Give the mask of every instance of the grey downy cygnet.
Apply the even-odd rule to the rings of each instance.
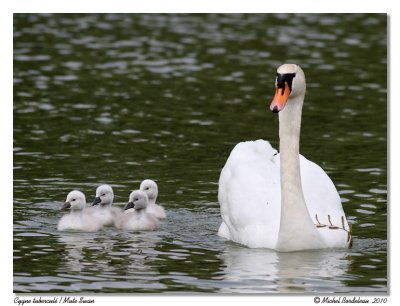
[[[166,213],[163,207],[155,203],[158,195],[158,187],[155,181],[148,179],[141,181],[140,188],[140,190],[145,192],[147,195],[149,200],[149,204],[147,208],[147,212],[154,214],[157,218],[162,219],[166,218]]]
[[[159,224],[158,219],[152,214],[147,211],[148,203],[148,197],[146,193],[140,190],[136,190],[131,192],[128,204],[125,206],[124,211],[116,220],[115,225],[118,229],[123,230],[129,230],[134,231],[147,230],[151,231],[157,229]]]
[[[69,214],[65,215],[59,220],[57,228],[59,231],[76,230],[78,231],[93,232],[100,230],[102,228],[102,224],[100,220],[96,218],[87,212],[86,205],[86,200],[85,196],[81,191],[73,190],[68,194],[65,202],[61,209],[62,210],[70,210]]]
[[[93,216],[101,220],[103,226],[109,226],[113,225],[118,215],[122,213],[122,210],[118,207],[112,207],[114,196],[113,188],[109,185],[105,184],[100,186],[96,190],[96,195],[94,200],[92,204],[92,208],[91,212]]]

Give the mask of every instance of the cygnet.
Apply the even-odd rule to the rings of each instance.
[[[109,185],[105,184],[100,186],[96,189],[96,196],[92,204],[92,208],[94,206],[95,209],[91,211],[93,214],[93,216],[101,220],[103,226],[109,226],[113,225],[118,215],[122,213],[122,209],[116,207],[112,207],[114,197],[113,188]]]
[[[155,181],[148,179],[141,181],[140,188],[140,190],[144,191],[147,195],[149,200],[149,204],[147,210],[150,213],[154,214],[157,218],[162,219],[166,218],[166,213],[163,207],[155,203],[158,195],[158,187]]]
[[[70,213],[62,217],[59,222],[57,228],[60,231],[73,230],[89,232],[94,232],[100,230],[102,227],[102,223],[101,221],[85,211],[86,201],[85,195],[81,191],[73,190],[68,194],[65,202],[61,210],[70,210]]]
[[[140,190],[134,190],[130,195],[128,204],[125,206],[124,211],[116,220],[115,225],[118,229],[123,230],[129,230],[133,231],[140,230],[147,230],[151,231],[157,229],[159,224],[158,219],[152,214],[147,211],[148,201],[148,197],[146,193]]]

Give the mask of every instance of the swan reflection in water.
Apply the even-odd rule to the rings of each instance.
[[[224,288],[220,288],[222,293],[232,292],[241,293],[302,293],[306,292],[313,293],[323,293],[337,292],[339,288],[344,286],[343,281],[347,273],[351,261],[348,257],[349,253],[343,250],[321,250],[305,251],[282,253],[267,249],[252,249],[230,244],[226,249],[225,252],[220,255],[225,265],[221,279],[225,284]]]

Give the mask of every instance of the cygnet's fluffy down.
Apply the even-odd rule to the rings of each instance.
[[[140,190],[136,190],[131,193],[129,197],[129,201],[125,208],[124,212],[116,219],[115,225],[118,229],[122,230],[135,231],[146,230],[151,231],[157,229],[159,224],[158,219],[152,214],[147,211],[148,202],[148,198],[146,193]]]
[[[102,227],[102,221],[96,218],[85,209],[86,203],[86,199],[84,194],[79,191],[75,190],[70,192],[67,196],[66,200],[61,210],[70,210],[70,213],[62,217],[59,222],[57,228],[60,231],[73,230],[89,232],[94,232],[100,230]]]
[[[92,204],[91,212],[95,218],[97,218],[101,220],[103,226],[109,226],[113,225],[118,215],[122,213],[122,209],[116,207],[112,207],[114,197],[113,188],[109,185],[105,184],[100,186],[96,190],[96,196]]]
[[[147,179],[146,180],[142,181],[140,185],[140,190],[145,192],[147,195],[149,200],[149,204],[147,208],[147,212],[154,214],[157,218],[162,219],[166,218],[166,213],[163,207],[155,203],[158,195],[158,188],[157,184],[153,180]]]

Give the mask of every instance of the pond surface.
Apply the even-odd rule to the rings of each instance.
[[[169,292],[260,293],[338,293],[387,292],[387,54],[386,15],[379,14],[245,14],[220,15],[62,14],[56,15],[14,14],[14,292],[67,292],[146,293]],[[322,166],[337,186],[349,221],[353,226],[354,241],[352,249],[280,253],[265,249],[250,249],[224,240],[215,234],[221,221],[217,196],[219,174],[234,144],[246,140],[266,139],[278,148],[278,119],[267,109],[273,95],[276,68],[285,61],[301,64],[307,76],[307,93],[303,113],[301,151],[304,156]],[[93,200],[96,187],[105,182],[114,187],[116,205],[124,206],[131,191],[145,178],[156,179],[160,192],[158,200],[168,212],[168,217],[155,232],[122,232],[111,228],[95,233],[56,232],[56,224],[63,214],[59,209],[71,189],[79,189],[86,193],[88,202]]]

